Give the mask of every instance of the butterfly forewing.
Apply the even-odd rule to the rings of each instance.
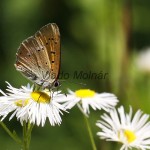
[[[45,26],[38,31],[35,35],[36,40],[37,40],[39,44],[40,42],[40,45],[44,45],[45,49],[46,49],[46,53],[48,54],[51,66],[51,77],[52,75],[51,79],[53,79],[57,78],[59,72],[60,58],[60,37],[59,30],[56,24],[49,24]],[[49,32],[47,31],[51,31],[50,30],[54,32]]]
[[[17,59],[16,58],[16,63],[15,65],[17,70],[18,70],[29,79],[38,84],[43,86],[44,87],[51,87],[53,83],[57,78],[59,70],[60,56],[60,35],[59,30],[56,24],[52,23],[47,25],[43,27],[37,32],[36,32],[34,36],[30,37],[21,43],[21,44],[16,55]]]

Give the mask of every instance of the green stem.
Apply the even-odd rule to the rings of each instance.
[[[8,134],[17,144],[21,145],[22,143],[20,139],[15,132],[12,133],[3,122],[0,121],[0,123],[3,128]]]
[[[93,150],[97,150],[96,146],[93,135],[91,129],[89,122],[86,116],[83,114],[86,125],[89,135],[91,143]]]
[[[28,121],[28,134],[27,132],[28,138],[28,147],[30,145],[31,137],[31,133],[33,128],[33,124],[30,124]]]
[[[23,150],[29,150],[28,144],[27,133],[27,129],[26,122],[24,122],[23,125]]]
[[[29,123],[24,122],[23,125],[23,150],[29,150],[30,143],[31,139],[31,134],[33,127],[33,125],[28,122]]]

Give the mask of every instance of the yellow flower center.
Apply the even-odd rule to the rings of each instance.
[[[15,101],[15,105],[19,107],[23,107],[27,105],[29,101],[29,99],[25,99],[27,100],[19,100]]]
[[[51,98],[47,93],[38,91],[36,92],[32,92],[31,95],[32,99],[37,102],[40,103],[49,103],[51,99]]]
[[[129,143],[133,142],[136,138],[136,136],[134,132],[130,130],[125,130],[124,133],[125,137],[126,136],[128,143]]]
[[[94,97],[95,95],[95,91],[87,89],[79,89],[81,90],[77,90],[75,93],[77,97],[83,98]]]

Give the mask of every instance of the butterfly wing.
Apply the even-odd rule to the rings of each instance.
[[[47,87],[52,85],[53,83],[57,78],[59,72],[60,58],[60,35],[59,30],[56,24],[52,23],[47,25],[43,27],[37,32],[36,32],[34,36],[30,37],[21,43],[21,44],[16,55],[16,63],[15,65],[17,70],[18,70],[26,77],[39,85],[42,85],[43,87]]]
[[[37,33],[36,31],[35,37],[39,44],[44,45],[45,45],[47,56],[48,54],[51,66],[51,75],[54,76],[50,79],[55,78],[55,80],[58,76],[60,64],[60,36],[59,29],[57,25],[53,23],[54,24],[49,24],[40,29]],[[47,32],[51,30],[53,32]]]

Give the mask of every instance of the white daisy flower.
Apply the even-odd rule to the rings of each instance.
[[[94,110],[99,109],[99,110],[103,109],[107,111],[112,108],[116,105],[118,101],[115,95],[114,94],[106,93],[102,93],[100,94],[95,92],[95,91],[88,89],[81,89],[74,92],[70,90],[68,90],[69,92],[64,100],[65,103],[64,104],[66,108],[66,109],[70,109],[77,104],[77,105],[80,109],[86,116],[90,113],[89,106],[91,106]]]
[[[150,149],[150,122],[148,121],[149,117],[149,115],[145,114],[140,110],[139,109],[133,117],[132,109],[130,106],[130,110],[128,114],[125,114],[123,106],[117,109],[119,110],[114,109],[109,112],[109,115],[105,113],[105,114],[101,116],[101,119],[103,120],[99,120],[96,124],[102,131],[97,133],[97,134],[101,139],[105,139],[108,141],[112,141],[121,142],[123,145],[120,150],[127,150],[132,148],[136,148],[142,150]]]
[[[62,114],[62,111],[65,111],[65,109],[63,105],[59,104],[58,100],[64,96],[65,97],[62,93],[61,95],[60,92],[56,92],[50,93],[51,92],[45,90],[41,91],[33,91],[33,86],[30,87],[30,85],[24,86],[18,89],[13,87],[7,82],[8,85],[6,90],[10,93],[5,94],[4,92],[0,90],[0,93],[4,94],[2,95],[4,96],[0,96],[0,116],[3,118],[0,120],[3,120],[8,114],[12,112],[12,114],[9,119],[12,119],[16,114],[17,119],[20,120],[21,123],[23,123],[23,121],[28,121],[39,126],[41,124],[43,127],[45,123],[46,122],[46,118],[48,118],[51,125],[53,126],[56,124],[60,124],[62,120],[60,114]]]
[[[146,48],[148,49],[145,49],[141,52],[139,54],[137,58],[137,65],[138,69],[146,73],[150,73],[150,48]]]

